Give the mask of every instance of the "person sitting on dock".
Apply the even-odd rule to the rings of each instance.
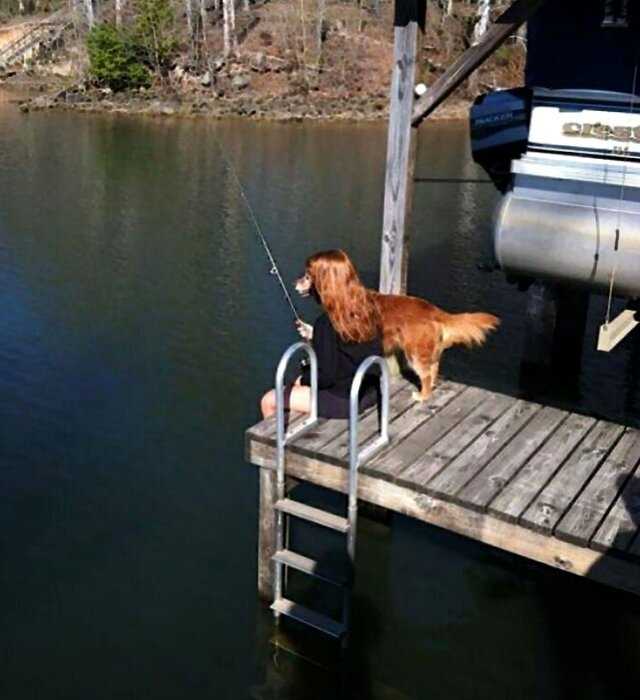
[[[297,322],[298,331],[304,339],[311,340],[318,359],[318,415],[325,418],[347,418],[349,414],[349,395],[352,381],[361,361],[372,355],[382,355],[379,314],[373,299],[361,282],[355,268],[347,256],[334,254],[336,250],[313,255],[307,262],[306,269],[313,263],[316,273],[312,293],[325,311],[315,322],[312,329],[308,324]],[[310,382],[310,368],[306,367],[303,373],[285,393],[286,408],[309,414],[311,397]],[[360,398],[360,410],[371,407],[377,402],[379,390],[379,370],[375,368],[364,378]],[[266,418],[276,413],[276,397],[273,389],[264,395],[261,401],[262,416]]]

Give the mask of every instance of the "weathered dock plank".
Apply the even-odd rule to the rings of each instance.
[[[442,437],[477,406],[484,395],[482,390],[470,388],[460,392],[444,405],[439,386],[428,403],[416,404],[411,411],[406,413],[396,422],[392,424],[393,430],[398,429],[397,437],[392,431],[393,444],[389,448],[382,452],[370,462],[362,467],[363,472],[379,475],[392,480],[401,471],[421,455],[433,444]]]
[[[359,481],[359,498],[365,501],[513,553],[576,575],[587,576],[593,580],[640,595],[640,577],[638,573],[639,562],[604,555],[591,549],[580,547],[553,537],[524,528],[518,524],[505,521],[453,503],[440,500],[406,487],[361,473]],[[292,477],[343,493],[348,491],[348,471],[342,467],[327,463],[287,450],[287,471]],[[259,442],[251,442],[250,462],[266,469],[273,469],[275,461],[275,447]]]
[[[497,517],[513,522],[517,521],[523,513],[569,456],[579,445],[596,423],[595,419],[577,415],[570,415],[558,429],[547,443],[529,460],[512,481],[508,483],[488,507],[488,512]]]
[[[390,407],[390,445],[361,467],[358,494],[360,499],[557,568],[640,594],[640,431],[473,387],[445,381],[438,386],[427,403],[416,404],[411,396],[414,387],[400,380],[393,385]],[[347,489],[347,421],[321,421],[317,427],[288,446],[285,455],[287,475],[344,493]],[[259,576],[261,594],[267,595],[270,582],[270,556],[273,545],[273,470],[275,466],[275,423],[271,419],[246,432],[247,459],[261,468],[261,514]],[[361,415],[360,442],[366,441],[377,432],[379,417],[375,408]],[[292,416],[292,425],[302,417]]]
[[[504,448],[516,434],[522,430],[541,408],[539,405],[523,401],[519,401],[514,404],[455,459],[427,484],[428,492],[440,498],[457,502],[464,503],[458,494],[481,469]]]
[[[294,441],[295,449],[312,456],[323,451],[325,447],[332,444],[337,438],[348,435],[348,421],[341,419],[320,419],[318,426],[311,429]],[[390,414],[396,409],[405,408],[407,403],[398,404],[397,395],[402,391],[406,391],[406,382],[399,378],[393,378],[390,383]],[[377,419],[377,406],[364,410],[360,420],[366,425],[373,424]]]
[[[625,427],[604,421],[600,421],[581,446],[569,459],[564,468],[559,470],[530,506],[521,518],[522,523],[533,529],[545,532],[552,532],[572,502],[579,494],[614,446],[624,431]]]
[[[631,546],[640,526],[640,464],[626,483],[621,493],[616,500],[613,506],[591,540],[591,545],[594,549],[604,552],[611,550],[615,550],[619,552],[626,552]]]
[[[439,473],[443,468],[472,443],[478,437],[498,418],[514,404],[516,400],[503,395],[483,391],[480,401],[468,415],[422,455],[405,469],[398,474],[397,482],[405,485],[419,487],[426,492],[426,487],[429,481]]]
[[[471,480],[458,494],[460,500],[476,510],[485,511],[497,495],[507,486],[510,481],[550,437],[559,426],[566,419],[567,414],[559,409],[547,406],[542,408],[514,439],[500,452],[492,458],[482,471]]]
[[[629,476],[634,472],[640,460],[640,432],[631,429],[626,431],[601,467],[555,528],[555,536],[588,547],[594,533],[617,498]]]
[[[349,456],[349,432],[347,430],[324,447],[321,452],[323,457],[331,460],[335,460],[339,463],[347,464]],[[390,401],[390,421],[392,425],[399,417],[412,408],[411,394],[415,389],[411,384],[405,384],[402,388]],[[374,409],[360,419],[358,429],[358,440],[360,447],[374,437],[380,431],[378,411]]]

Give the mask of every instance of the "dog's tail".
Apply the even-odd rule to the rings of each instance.
[[[449,314],[446,320],[442,321],[443,335],[443,343],[445,347],[450,347],[454,345],[463,345],[469,347],[477,345],[481,345],[485,342],[487,334],[497,328],[500,323],[500,319],[488,313],[462,313],[460,314]]]

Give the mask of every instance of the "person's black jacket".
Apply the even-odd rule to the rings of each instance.
[[[368,357],[372,355],[382,356],[382,345],[379,336],[368,342],[360,343],[345,342],[341,339],[332,326],[327,315],[323,314],[314,322],[313,331],[312,346],[317,354],[318,362],[318,390],[327,390],[336,395],[344,398],[348,398],[352,381],[359,365]],[[370,388],[378,385],[379,367],[373,366],[363,382],[363,388],[366,392]],[[302,384],[306,386],[310,386],[310,366],[303,369]]]

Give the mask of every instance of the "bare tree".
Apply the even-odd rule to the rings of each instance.
[[[203,44],[203,49],[206,48],[207,35],[206,28],[207,20],[206,7],[205,0],[200,0],[200,16],[202,40]]]
[[[188,33],[191,42],[194,36],[193,25],[193,13],[192,0],[185,0],[185,11],[187,23]]]
[[[487,31],[490,19],[491,0],[478,0],[477,9],[477,20],[474,28],[473,37],[473,45],[478,44],[486,32]]]
[[[115,19],[116,27],[120,28],[122,24],[122,0],[115,0]]]
[[[320,66],[322,59],[323,30],[326,7],[326,0],[317,0],[317,65]]]
[[[231,55],[235,55],[237,47],[235,25],[235,0],[222,0],[223,6],[223,30],[224,52],[224,56],[228,57]]]
[[[93,0],[84,0],[86,16],[87,22],[90,29],[93,28],[95,21],[95,15],[94,11]]]

